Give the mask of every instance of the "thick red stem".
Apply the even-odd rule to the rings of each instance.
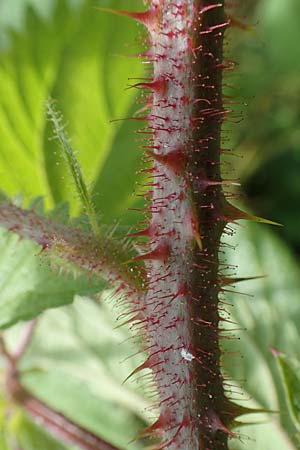
[[[148,281],[148,291],[142,309],[141,323],[145,330],[151,353],[147,361],[141,368],[152,367],[158,391],[160,416],[150,431],[160,437],[161,443],[156,448],[195,450],[226,450],[228,437],[234,435],[228,428],[237,411],[225,396],[220,366],[219,321],[218,297],[220,292],[219,255],[220,238],[226,223],[226,202],[222,189],[220,166],[221,140],[221,128],[225,115],[222,99],[223,39],[227,23],[224,11],[224,0],[152,0],[149,9],[151,13],[151,24],[148,28],[151,44],[150,52],[153,65],[153,81],[138,85],[153,91],[153,104],[148,126],[153,132],[153,166],[152,199],[149,209],[152,214],[148,231],[150,249],[138,258],[145,259]]]

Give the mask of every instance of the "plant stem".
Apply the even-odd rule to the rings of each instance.
[[[7,350],[4,339],[0,335],[0,351],[5,358],[7,363],[6,376],[6,387],[7,393],[14,402],[21,406],[26,413],[38,424],[47,430],[50,434],[64,443],[74,445],[83,450],[120,450],[118,448],[86,429],[75,423],[62,414],[52,409],[43,402],[34,396],[26,389],[22,385],[20,379],[20,374],[18,370],[17,365],[27,348],[30,342],[37,321],[30,321],[25,329],[16,351],[12,354]]]
[[[153,91],[152,111],[148,117],[149,127],[153,132],[152,150],[154,175],[151,186],[150,224],[148,230],[149,250],[139,258],[144,259],[147,267],[148,291],[141,312],[151,354],[142,368],[151,367],[158,390],[160,417],[148,431],[160,436],[162,443],[152,448],[199,450],[226,450],[228,437],[234,434],[227,428],[236,413],[236,409],[225,396],[220,366],[219,327],[220,317],[218,304],[220,291],[219,254],[220,238],[226,223],[230,221],[228,205],[223,194],[220,170],[221,128],[225,113],[222,101],[223,37],[227,24],[224,12],[224,0],[152,0],[148,13],[135,17],[147,26],[150,37],[149,59],[153,62],[153,80],[149,83],[137,83],[136,87],[147,88]]]

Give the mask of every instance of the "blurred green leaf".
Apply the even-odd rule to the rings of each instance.
[[[7,447],[7,443],[5,437],[5,436],[1,429],[0,430],[0,448],[3,450],[10,450],[8,446]]]
[[[6,423],[7,422],[6,413],[7,403],[3,397],[3,393],[1,391],[0,393],[0,449],[3,450],[9,450],[7,438]]]
[[[282,353],[274,348],[272,352],[275,357],[277,361],[285,391],[286,394],[286,398],[292,420],[294,421],[296,428],[300,431],[300,361],[292,361],[287,355]]]
[[[52,10],[54,5],[54,0],[44,0],[42,3],[38,0],[1,0],[0,7],[0,42],[1,46],[8,45],[9,40],[7,34],[8,30],[21,30],[24,26],[25,19],[26,13],[26,9],[30,6],[33,8],[45,19],[50,16]],[[73,0],[69,0],[70,2]]]
[[[253,27],[253,33],[230,30],[228,34],[230,41],[230,58],[237,62],[237,67],[228,80],[227,93],[242,103],[233,107],[243,120],[226,124],[230,129],[231,143],[227,146],[233,148],[243,158],[228,158],[229,163],[234,165],[235,172],[242,181],[250,207],[263,217],[267,217],[285,225],[282,229],[275,230],[293,249],[299,256],[300,242],[298,229],[300,221],[299,208],[294,207],[299,203],[299,153],[300,141],[299,124],[300,110],[299,53],[300,29],[299,24],[300,4],[298,0],[253,0],[245,2],[237,2],[238,17],[245,23]]]
[[[97,186],[95,201],[98,211],[104,214],[108,213],[108,220],[118,217],[132,200],[130,196],[134,188],[134,177],[126,174],[135,174],[140,156],[133,132],[126,143],[118,137],[123,126],[109,123],[110,119],[128,117],[134,96],[134,90],[125,90],[128,77],[141,74],[142,66],[136,59],[124,55],[138,51],[138,46],[128,49],[125,45],[133,42],[137,26],[130,21],[108,15],[95,9],[95,3],[91,0],[84,1],[81,7],[73,8],[64,0],[52,2],[52,14],[47,14],[47,22],[39,16],[36,9],[26,9],[26,24],[21,32],[11,34],[9,46],[0,55],[0,133],[1,140],[0,159],[1,187],[11,195],[21,192],[28,199],[36,195],[45,196],[48,207],[62,200],[70,200],[72,212],[78,211],[79,203],[72,192],[70,179],[64,163],[57,153],[57,144],[49,139],[53,133],[44,113],[45,103],[49,96],[57,100],[58,105],[68,125],[68,133],[73,139],[73,147],[80,150],[78,157],[81,167],[91,184]],[[102,174],[104,166],[116,162],[122,157],[122,184],[111,185],[112,181]],[[107,0],[105,6],[122,7],[124,0]],[[126,205],[120,202],[119,196],[128,200]],[[111,192],[107,201],[102,193]],[[140,4],[136,1],[131,4],[132,8]],[[126,128],[133,130],[134,126],[130,123]]]
[[[232,391],[231,397],[248,407],[266,408],[278,412],[266,415],[252,415],[249,421],[260,421],[261,425],[244,427],[239,431],[251,439],[255,439],[255,443],[246,439],[245,446],[238,443],[233,443],[233,448],[254,450],[293,449],[297,448],[298,442],[296,431],[286,409],[285,395],[274,359],[270,351],[271,347],[279,348],[299,359],[299,335],[300,309],[299,305],[300,273],[299,267],[285,246],[267,229],[260,226],[248,225],[237,231],[234,241],[230,238],[230,244],[238,244],[235,251],[229,251],[229,260],[233,271],[238,267],[238,276],[244,277],[262,275],[267,275],[263,279],[244,282],[236,286],[237,294],[228,294],[227,301],[234,306],[226,308],[232,314],[231,319],[237,322],[237,328],[242,330],[231,333],[236,339],[224,342],[224,349],[229,352],[239,352],[241,357],[226,358],[225,368],[234,381]],[[239,294],[240,290],[253,296]]]
[[[19,413],[14,425],[15,438],[19,445],[21,450],[39,450],[37,449],[46,450],[79,450],[72,446],[66,446],[61,443],[48,434],[44,429],[31,421],[23,414]]]
[[[278,69],[282,71],[298,71],[300,67],[300,49],[298,44],[299,34],[299,27],[300,5],[299,0],[286,0],[283,2],[276,0],[262,1],[258,11],[259,16],[261,16],[264,24],[264,37],[265,41],[273,41],[269,48],[270,50],[268,60],[273,66],[273,70]]]
[[[255,2],[256,6],[252,7],[253,11],[244,18],[245,23],[254,24],[254,33],[242,33],[238,31],[233,31],[232,45],[230,50],[231,56],[238,64],[233,83],[229,89],[230,94],[236,96],[240,101],[248,104],[247,108],[239,106],[235,108],[241,112],[244,120],[232,126],[234,148],[239,145],[239,150],[243,152],[246,161],[235,161],[244,177],[257,167],[260,161],[274,157],[276,153],[299,147],[298,121],[299,111],[299,88],[298,65],[300,60],[298,56],[299,48],[297,44],[300,38],[300,30],[298,24],[299,11],[300,5],[298,0],[289,0],[282,2],[275,0],[260,0]]]
[[[299,233],[300,225],[300,210],[294,206],[298,204],[300,196],[300,184],[299,180],[300,166],[300,155],[298,149],[294,148],[275,155],[270,159],[263,162],[248,179],[245,188],[247,195],[251,198],[250,203],[254,206],[257,213],[274,220],[281,220],[284,227],[275,231],[286,240],[297,253],[299,253],[300,247],[300,237]]]
[[[79,450],[69,446],[65,446],[54,439],[38,425],[31,422],[19,408],[14,406],[6,399],[5,400],[1,398],[0,403],[0,450],[35,450],[39,449],[46,450]]]
[[[128,444],[154,414],[145,410],[152,404],[142,384],[137,385],[132,379],[121,385],[127,376],[139,365],[145,356],[141,354],[134,355],[138,349],[133,344],[128,331],[123,327],[116,329],[117,318],[122,311],[116,309],[116,305],[110,304],[109,295],[98,304],[86,298],[77,297],[73,305],[46,312],[39,321],[30,346],[23,358],[20,367],[23,382],[29,390],[56,410],[61,412],[72,420],[122,448],[143,449],[142,442]],[[6,338],[11,347],[16,342],[20,327],[7,331]]]
[[[25,320],[33,318],[46,309],[64,305],[72,302],[75,294],[90,295],[97,293],[103,288],[103,283],[92,279],[88,279],[81,277],[74,279],[73,275],[60,275],[52,271],[45,261],[43,261],[37,256],[40,251],[40,247],[27,240],[20,241],[16,235],[0,229],[0,284],[1,288],[0,299],[0,328],[5,328],[21,320]]]

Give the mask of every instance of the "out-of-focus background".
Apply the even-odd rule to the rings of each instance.
[[[233,305],[232,316],[241,330],[233,333],[240,340],[224,341],[226,350],[224,368],[235,382],[230,395],[246,406],[279,411],[272,414],[251,416],[248,420],[259,424],[239,427],[239,440],[232,440],[231,449],[260,450],[294,450],[300,447],[299,433],[300,427],[300,276],[299,265],[300,243],[300,26],[300,0],[244,0],[228,2],[236,26],[227,32],[226,57],[235,63],[235,69],[224,77],[224,90],[234,104],[235,112],[224,126],[224,147],[232,149],[232,156],[224,156],[223,172],[240,181],[241,187],[236,195],[245,207],[255,214],[279,223],[284,226],[254,225],[241,224],[233,239],[236,249],[228,252],[227,259],[240,277],[264,275],[261,279],[237,285],[238,294],[227,293],[227,300]],[[0,0],[0,190],[26,205],[32,204],[39,211],[53,209],[56,205],[64,217],[80,214],[80,202],[74,193],[68,172],[53,137],[53,130],[45,115],[45,103],[50,97],[55,99],[91,190],[96,208],[103,223],[129,225],[135,224],[140,215],[132,210],[141,204],[133,194],[136,187],[136,172],[141,166],[140,136],[133,121],[110,123],[112,119],[130,117],[137,108],[134,90],[125,88],[148,67],[133,57],[144,38],[142,29],[127,19],[101,12],[96,6],[128,9],[129,0]],[[15,237],[1,231],[0,278],[0,324],[8,346],[14,346],[23,324],[12,326],[18,320],[31,319],[35,314],[28,306],[33,299],[42,298],[39,311],[52,307],[41,315],[30,346],[21,362],[22,382],[38,396],[73,420],[125,449],[142,449],[142,443],[127,444],[139,428],[153,419],[147,387],[121,383],[139,363],[139,356],[121,363],[135,348],[124,328],[114,330],[115,319],[118,315],[112,301],[97,303],[85,297],[92,291],[80,283],[63,294],[53,280],[44,286],[47,276],[34,257],[36,248],[25,242],[17,244]],[[64,450],[72,448],[49,437],[41,427],[29,421],[20,409],[10,405],[3,389],[0,405],[0,448],[6,450]],[[141,0],[130,0],[130,9],[141,9]],[[270,350],[271,346],[282,352],[276,359]],[[230,356],[236,350],[243,356]]]

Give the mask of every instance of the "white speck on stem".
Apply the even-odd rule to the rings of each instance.
[[[187,361],[191,362],[195,357],[189,352],[185,349],[183,349],[185,348],[181,349],[181,356]]]

